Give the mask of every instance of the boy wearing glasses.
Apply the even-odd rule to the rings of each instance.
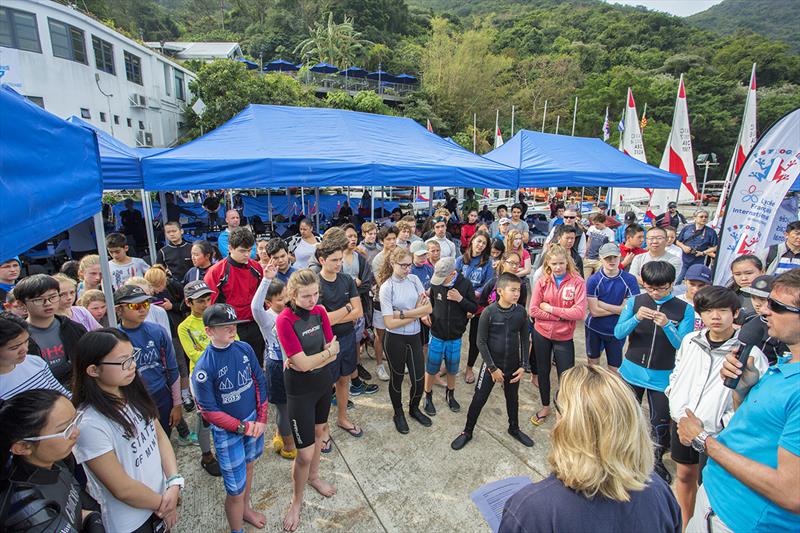
[[[628,339],[628,347],[618,373],[631,385],[639,402],[647,394],[649,407],[651,428],[656,445],[656,460],[655,471],[669,484],[672,478],[663,463],[662,457],[669,448],[670,438],[670,416],[668,400],[664,392],[669,383],[670,375],[675,365],[675,355],[682,339],[694,330],[694,309],[690,305],[671,294],[677,271],[669,262],[655,261],[644,265],[641,274],[643,282],[644,293],[629,299],[623,308],[614,331],[615,337],[620,340]]]
[[[168,437],[173,427],[182,420],[182,404],[178,369],[173,345],[166,330],[161,326],[145,321],[150,307],[151,297],[140,287],[133,285],[124,285],[114,292],[114,303],[120,322],[119,329],[127,334],[134,349],[134,354],[138,352],[137,369],[150,395],[156,404],[159,412],[159,420]]]
[[[35,274],[20,281],[13,290],[14,297],[27,311],[30,337],[28,353],[39,356],[46,361],[54,377],[67,389],[71,389],[72,358],[79,340],[87,331],[83,326],[63,316],[56,314],[60,297],[60,283],[52,277],[44,274]]]

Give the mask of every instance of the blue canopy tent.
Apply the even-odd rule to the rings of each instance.
[[[333,65],[329,64],[325,62],[320,62],[313,66],[308,69],[312,72],[324,74],[331,74],[339,72],[339,68]]]
[[[278,59],[270,62],[262,68],[263,70],[269,72],[274,72],[295,71],[299,70],[299,66],[292,63],[288,61],[282,59]]]
[[[3,226],[0,236],[0,260],[7,259],[27,250],[99,212],[101,208],[102,183],[96,136],[90,131],[67,122],[33,104],[5,84],[0,89],[0,114],[3,118],[0,128],[0,196],[4,201]]]
[[[419,79],[415,76],[403,73],[394,77],[397,83],[408,84],[417,84]]]
[[[259,64],[255,62],[242,57],[236,59],[236,61],[246,64],[245,65],[248,70],[254,70],[259,69]]]
[[[395,77],[391,74],[387,72],[382,70],[372,72],[368,73],[366,77],[371,80],[386,81],[395,82]]]
[[[553,187],[557,186],[586,187],[634,187],[678,189],[681,183],[680,176],[640,162],[598,139],[558,135],[521,130],[502,146],[484,155],[487,159],[519,169],[519,187]]]
[[[411,119],[334,109],[259,105],[251,105],[226,123],[200,138],[168,151],[142,159],[146,190],[190,190],[225,187],[237,188],[356,186],[417,186],[420,182],[434,186],[484,187],[513,189],[517,188],[518,170],[475,155],[431,133]]]
[[[339,75],[344,77],[357,78],[364,78],[368,75],[368,71],[359,67],[353,66],[346,69],[339,71]]]

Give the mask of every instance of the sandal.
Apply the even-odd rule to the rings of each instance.
[[[530,422],[535,426],[539,426],[548,418],[549,414],[544,416],[541,416],[538,412],[530,418]]]
[[[321,452],[326,454],[331,452],[332,450],[332,440],[330,437],[327,439],[322,441],[322,443]]]
[[[352,427],[348,428],[345,427],[337,424],[337,428],[338,427],[343,430],[350,434],[352,436],[358,438],[362,436],[363,434],[363,429],[358,427],[359,426],[353,425]]]
[[[466,384],[471,384],[475,382],[475,377],[473,372],[473,374],[469,376],[465,373],[464,380]]]

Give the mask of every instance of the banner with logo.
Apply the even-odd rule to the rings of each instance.
[[[731,188],[726,211],[720,230],[720,247],[717,256],[714,285],[726,285],[731,277],[729,265],[736,256],[748,254],[760,255],[766,250],[772,237],[771,231],[781,205],[790,187],[800,175],[800,109],[796,109],[782,118],[761,137],[743,165]]]
[[[772,227],[769,233],[770,237],[766,245],[767,247],[785,242],[786,238],[785,234],[788,224],[798,220],[798,212],[799,204],[797,196],[793,195],[784,199],[781,204]]]

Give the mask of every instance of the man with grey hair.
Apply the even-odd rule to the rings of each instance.
[[[719,238],[714,229],[708,226],[709,212],[704,209],[697,209],[694,214],[694,223],[686,225],[677,237],[676,244],[682,251],[682,267],[675,284],[681,283],[688,268],[695,264],[704,264],[708,257],[714,257],[719,245]]]

